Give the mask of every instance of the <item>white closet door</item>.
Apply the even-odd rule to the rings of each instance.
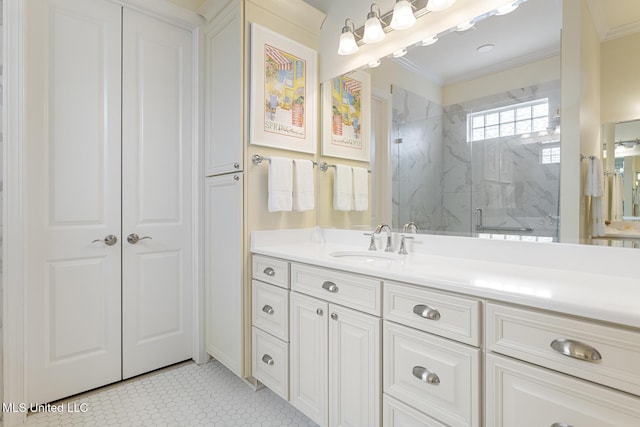
[[[26,37],[25,114],[25,206],[26,238],[27,346],[26,350],[27,402],[47,402],[120,380],[121,372],[120,308],[121,304],[121,241],[109,245],[104,243],[105,236],[112,235],[119,239],[121,226],[120,184],[120,83],[121,7],[108,2],[88,0],[30,0],[25,3],[27,27]]]
[[[192,67],[192,34],[185,30],[125,8],[123,12],[123,173],[122,201],[123,241],[123,378],[129,377],[191,358],[193,353],[193,323],[192,302],[193,282],[192,259],[192,152],[194,148],[192,130],[193,76]],[[141,240],[131,244],[126,238],[136,234]]]

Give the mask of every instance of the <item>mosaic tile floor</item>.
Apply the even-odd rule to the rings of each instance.
[[[199,366],[190,362],[74,397],[66,401],[56,402],[76,412],[39,412],[28,415],[26,426],[157,426],[252,426],[269,427],[292,426],[317,426],[314,423],[270,390],[265,388],[255,392],[244,382],[219,363],[214,361]]]

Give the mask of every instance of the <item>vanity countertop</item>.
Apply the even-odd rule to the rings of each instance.
[[[442,256],[426,253],[416,252],[405,255],[395,255],[395,260],[377,258],[365,259],[340,258],[330,255],[335,252],[352,251],[366,253],[366,246],[351,244],[343,240],[332,242],[321,239],[317,241],[302,239],[298,241],[256,238],[252,235],[251,253],[257,254],[349,272],[376,277],[381,279],[401,282],[516,304],[640,328],[640,278],[599,272],[585,272],[580,270],[545,267],[451,256]]]

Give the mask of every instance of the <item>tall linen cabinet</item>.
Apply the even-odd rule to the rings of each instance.
[[[253,230],[315,226],[315,214],[286,213],[270,214],[267,209],[267,164],[255,165],[251,162],[251,155],[297,157],[296,153],[251,144],[250,113],[251,23],[255,23],[308,45],[317,43],[323,14],[301,0],[207,0],[198,11],[207,21],[203,27],[204,125],[204,138],[203,143],[205,202],[204,218],[205,236],[205,338],[207,352],[238,375],[251,378],[251,267],[249,251],[249,233]]]

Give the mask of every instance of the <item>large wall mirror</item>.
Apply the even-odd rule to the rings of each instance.
[[[406,55],[398,58],[384,58],[379,66],[363,69],[371,75],[372,97],[372,201],[371,224],[361,223],[365,229],[380,222],[389,222],[395,230],[402,230],[404,224],[414,222],[423,233],[548,242],[560,242],[560,205],[563,201],[560,190],[561,150],[561,60],[562,0],[529,0],[507,15],[487,17],[467,31],[449,31],[432,45],[410,46]],[[333,226],[330,203],[321,203],[321,226]],[[613,244],[633,248],[639,242],[633,240]],[[328,186],[319,191],[332,192]]]

